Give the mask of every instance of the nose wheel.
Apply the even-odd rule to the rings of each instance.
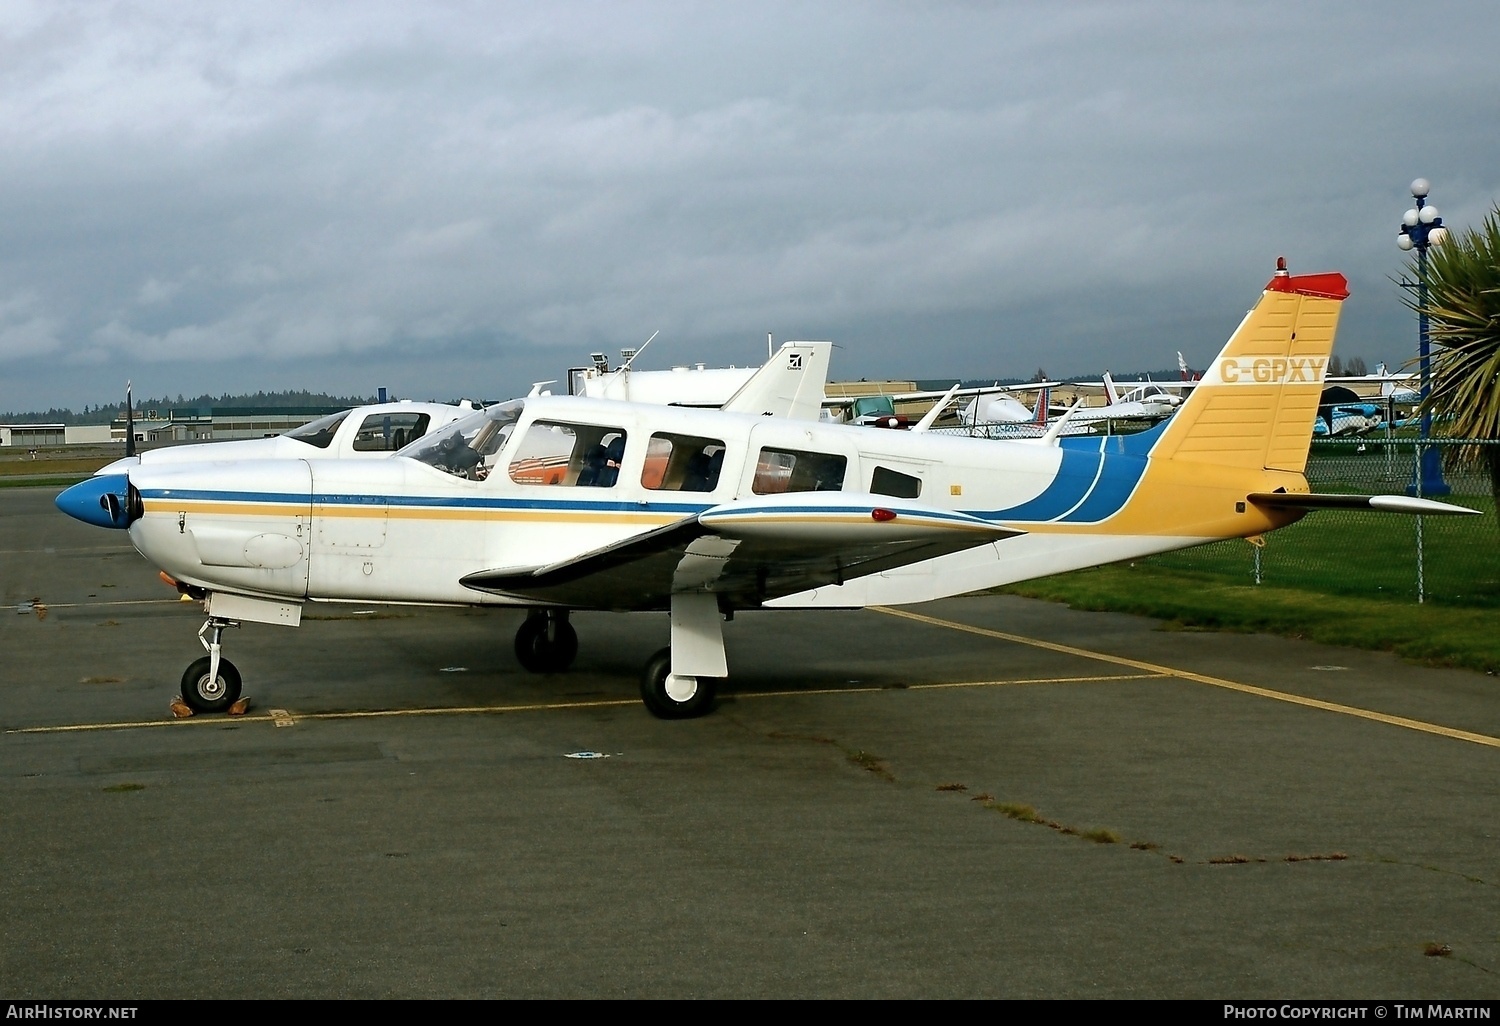
[[[241,678],[236,666],[221,655],[221,640],[223,631],[229,627],[238,627],[239,623],[210,617],[199,631],[198,636],[208,654],[192,662],[183,674],[181,685],[181,698],[194,713],[211,713],[227,711],[239,698],[241,693]],[[211,640],[204,636],[211,633]]]

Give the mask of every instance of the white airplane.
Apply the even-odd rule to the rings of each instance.
[[[1415,374],[1399,374],[1388,371],[1386,365],[1382,363],[1377,365],[1374,374],[1333,377],[1328,380],[1332,384],[1340,384],[1345,386],[1378,384],[1380,397],[1398,405],[1413,405],[1419,403],[1421,399],[1419,376]]]
[[[400,401],[361,406],[331,414],[273,437],[203,442],[153,449],[109,463],[95,475],[120,473],[131,466],[250,459],[302,458],[307,459],[346,459],[377,458],[390,455],[419,438],[475,411],[475,407],[466,401],[456,405]]]
[[[1074,423],[1094,424],[1109,421],[1157,421],[1171,415],[1183,401],[1182,397],[1169,391],[1166,387],[1150,382],[1138,385],[1123,393],[1107,371],[1103,377],[1102,385],[1106,402],[1103,406],[1081,408],[1072,418]]]
[[[959,416],[961,423],[967,426],[1009,424],[1029,424],[1043,426],[1047,423],[1049,416],[1050,390],[1044,386],[1038,390],[1038,399],[1034,408],[1029,409],[1018,399],[1007,391],[977,395],[960,409]]]
[[[1409,496],[1311,495],[1304,474],[1316,405],[1347,284],[1341,274],[1289,275],[1282,266],[1177,415],[1143,432],[1121,436],[998,442],[925,431],[891,432],[766,416],[553,396],[527,397],[480,411],[382,461],[279,459],[136,466],[75,485],[56,499],[61,511],[91,524],[127,531],[136,550],[205,607],[201,657],[182,676],[183,699],[197,711],[224,710],[239,696],[242,678],[222,652],[222,632],[245,621],[296,626],[308,601],[529,608],[514,641],[519,662],[530,670],[555,673],[569,667],[579,649],[570,610],[668,611],[671,644],[646,663],[640,689],[648,710],[666,719],[707,713],[727,669],[722,621],[745,609],[861,606],[918,602],[1227,538],[1257,536],[1297,520],[1311,509],[1338,507],[1429,514],[1475,512]]]
[[[476,410],[467,399],[455,405],[400,400],[357,407],[326,416],[277,436],[169,446],[121,458],[100,469],[94,476],[119,473],[130,466],[229,460],[290,458],[335,459],[384,457]],[[767,365],[781,369],[776,373],[755,378],[762,368],[749,368],[743,375],[734,370],[735,390],[719,396],[716,386],[706,391],[701,377],[670,372],[636,372],[636,381],[648,380],[641,402],[719,407],[731,402],[763,414],[816,420],[831,352],[831,342],[787,342]],[[537,382],[529,395],[538,396],[549,382]]]
[[[1380,427],[1386,423],[1380,405],[1373,403],[1353,403],[1324,406],[1319,408],[1319,415],[1314,423],[1314,437],[1323,438],[1362,434]]]
[[[568,374],[569,394],[587,398],[711,409],[724,408],[742,394],[762,368],[707,368],[701,363],[691,367],[683,365],[663,371],[644,371],[631,369],[634,361],[656,335],[636,350],[623,350],[624,364],[611,371],[603,353],[591,353],[593,366],[569,368]],[[788,406],[775,414],[805,420],[819,420],[832,343],[819,341],[788,341],[768,357],[768,365],[782,360],[789,370],[801,370],[803,377],[796,390],[785,397]]]

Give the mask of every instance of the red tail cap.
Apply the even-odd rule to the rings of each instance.
[[[1346,278],[1340,273],[1334,272],[1294,275],[1278,272],[1266,286],[1266,291],[1288,292],[1312,297],[1332,299],[1341,301],[1350,296]]]

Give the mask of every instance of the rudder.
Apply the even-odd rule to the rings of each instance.
[[[1348,295],[1346,278],[1336,273],[1289,275],[1283,264],[1216,359],[1212,362],[1151,451],[1152,459],[1169,459],[1243,468],[1304,472],[1327,363],[1333,347],[1342,302]]]

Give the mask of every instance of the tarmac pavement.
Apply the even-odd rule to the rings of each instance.
[[[0,491],[0,998],[347,997],[877,997],[1494,998],[1500,994],[1500,693],[1485,674],[1410,666],[1390,656],[1262,636],[1172,631],[1141,617],[1083,613],[1014,597],[979,596],[890,611],[741,613],[726,629],[731,675],[713,715],[679,723],[652,719],[636,694],[641,665],[668,637],[663,614],[575,614],[581,655],[567,675],[528,675],[511,654],[519,611],[310,606],[299,630],[249,624],[224,636],[253,704],[247,716],[172,719],[166,710],[184,667],[199,654],[200,605],[179,601],[119,534],[86,527],[52,509],[53,488]]]

